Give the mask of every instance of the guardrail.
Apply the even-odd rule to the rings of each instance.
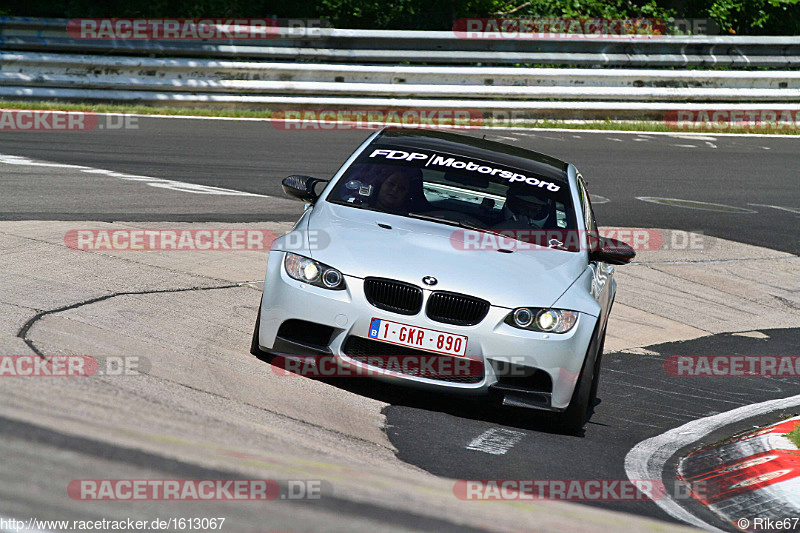
[[[652,118],[664,114],[663,104],[689,103],[711,109],[718,103],[750,105],[773,102],[792,109],[800,99],[800,70],[691,70],[675,66],[780,67],[786,69],[800,67],[800,37],[626,37],[603,41],[587,39],[529,40],[464,40],[452,32],[345,30],[324,28],[283,30],[277,38],[265,41],[228,41],[78,40],[67,35],[67,19],[32,19],[0,17],[0,96],[8,98],[44,98],[249,107],[321,106],[332,107],[457,107],[486,110],[527,110],[532,118]],[[540,68],[497,66],[506,64],[620,66],[628,68]],[[629,68],[641,64],[647,69]],[[386,62],[406,64],[381,65]]]
[[[211,60],[137,58],[16,52],[0,52],[0,86],[55,88],[165,91],[181,90],[199,93],[271,94],[402,98],[528,99],[651,101],[737,101],[748,100],[789,102],[800,100],[800,72],[781,73],[740,71],[636,70],[397,66],[389,67],[316,64],[242,62]]]
[[[212,41],[92,40],[72,39],[67,33],[67,19],[44,19],[0,17],[0,49],[116,54],[165,55],[179,57],[212,57],[343,62],[392,63],[503,64],[677,67],[800,68],[800,37],[664,36],[621,36],[608,39],[509,39],[485,40],[461,38],[453,31],[356,30],[321,28],[295,30],[283,29],[278,38],[262,41]]]

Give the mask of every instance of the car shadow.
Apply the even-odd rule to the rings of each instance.
[[[362,376],[346,377],[319,377],[299,376],[321,382],[343,390],[395,406],[439,412],[460,418],[491,423],[522,430],[583,437],[584,431],[577,433],[566,432],[559,423],[555,414],[549,412],[501,405],[501,394],[492,393],[488,396],[474,396],[430,391],[414,387],[403,386]],[[289,373],[281,364],[281,358],[262,353],[257,358]],[[591,416],[594,411],[594,407],[600,403],[599,398],[590,408],[587,424],[591,424]]]
[[[556,414],[539,410],[505,406],[501,404],[501,394],[492,393],[488,396],[475,397],[463,395],[449,394],[445,392],[433,392],[411,387],[396,385],[374,379],[347,378],[317,379],[341,389],[395,406],[439,412],[460,418],[500,425],[508,428],[584,438],[585,430],[575,433],[566,431],[559,422]],[[589,418],[586,424],[591,424],[591,417],[595,406],[600,403],[599,398],[590,409]]]

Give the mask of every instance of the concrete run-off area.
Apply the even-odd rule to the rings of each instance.
[[[123,513],[116,502],[71,502],[66,489],[72,479],[148,475],[153,463],[127,464],[112,449],[133,450],[174,461],[180,478],[198,477],[192,468],[253,478],[324,480],[333,487],[336,506],[310,503],[301,521],[291,503],[273,502],[270,513],[272,529],[342,530],[407,529],[473,529],[548,531],[682,531],[681,526],[564,502],[468,502],[453,497],[453,480],[438,478],[400,461],[385,432],[384,403],[319,381],[282,375],[249,354],[250,337],[258,308],[266,262],[265,251],[80,251],[65,246],[65,234],[78,227],[99,229],[164,228],[162,223],[55,222],[0,222],[1,354],[140,356],[148,359],[149,369],[144,375],[82,378],[0,378],[0,418],[58,433],[60,439],[83,438],[106,451],[101,459],[64,451],[46,460],[58,464],[49,476],[23,472],[27,467],[4,461],[0,516],[23,511],[44,518],[58,518],[58,513],[150,516],[169,507],[169,503],[128,504]],[[704,249],[641,251],[634,264],[617,268],[618,293],[608,332],[606,351],[633,350],[658,343],[690,339],[715,333],[781,327],[800,327],[800,257],[704,236]],[[252,505],[217,503],[215,509],[233,515],[231,531],[263,526],[263,512]],[[216,227],[249,228],[284,233],[292,226],[286,223],[212,224]],[[25,456],[25,447],[6,435],[0,441],[7,457]],[[211,224],[169,223],[172,228],[201,228]],[[180,512],[203,513],[208,507],[199,506]]]

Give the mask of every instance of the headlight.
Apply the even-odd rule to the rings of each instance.
[[[525,308],[517,308],[505,318],[505,323],[518,328],[551,333],[565,333],[569,331],[573,328],[577,321],[579,313],[574,311],[555,309]]]
[[[335,288],[341,284],[342,280],[342,274],[336,269],[331,268],[326,271],[322,277],[323,283],[326,287],[331,288]]]
[[[531,325],[534,319],[534,315],[529,309],[525,308],[519,308],[514,311],[513,316],[514,321],[517,326],[522,328],[526,328]]]
[[[341,290],[345,289],[345,284],[343,276],[338,270],[308,258],[291,253],[286,253],[284,264],[287,274],[294,279],[303,282],[316,286],[336,290]]]

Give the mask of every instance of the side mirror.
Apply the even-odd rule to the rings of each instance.
[[[293,175],[286,178],[282,182],[282,187],[285,194],[291,198],[307,202],[313,203],[318,199],[318,195],[315,190],[315,186],[319,183],[328,183],[329,180],[325,180],[301,175]]]
[[[636,255],[632,247],[626,243],[616,239],[601,237],[599,240],[599,248],[590,252],[589,257],[589,261],[598,261],[608,263],[614,265],[624,265],[629,263]]]

